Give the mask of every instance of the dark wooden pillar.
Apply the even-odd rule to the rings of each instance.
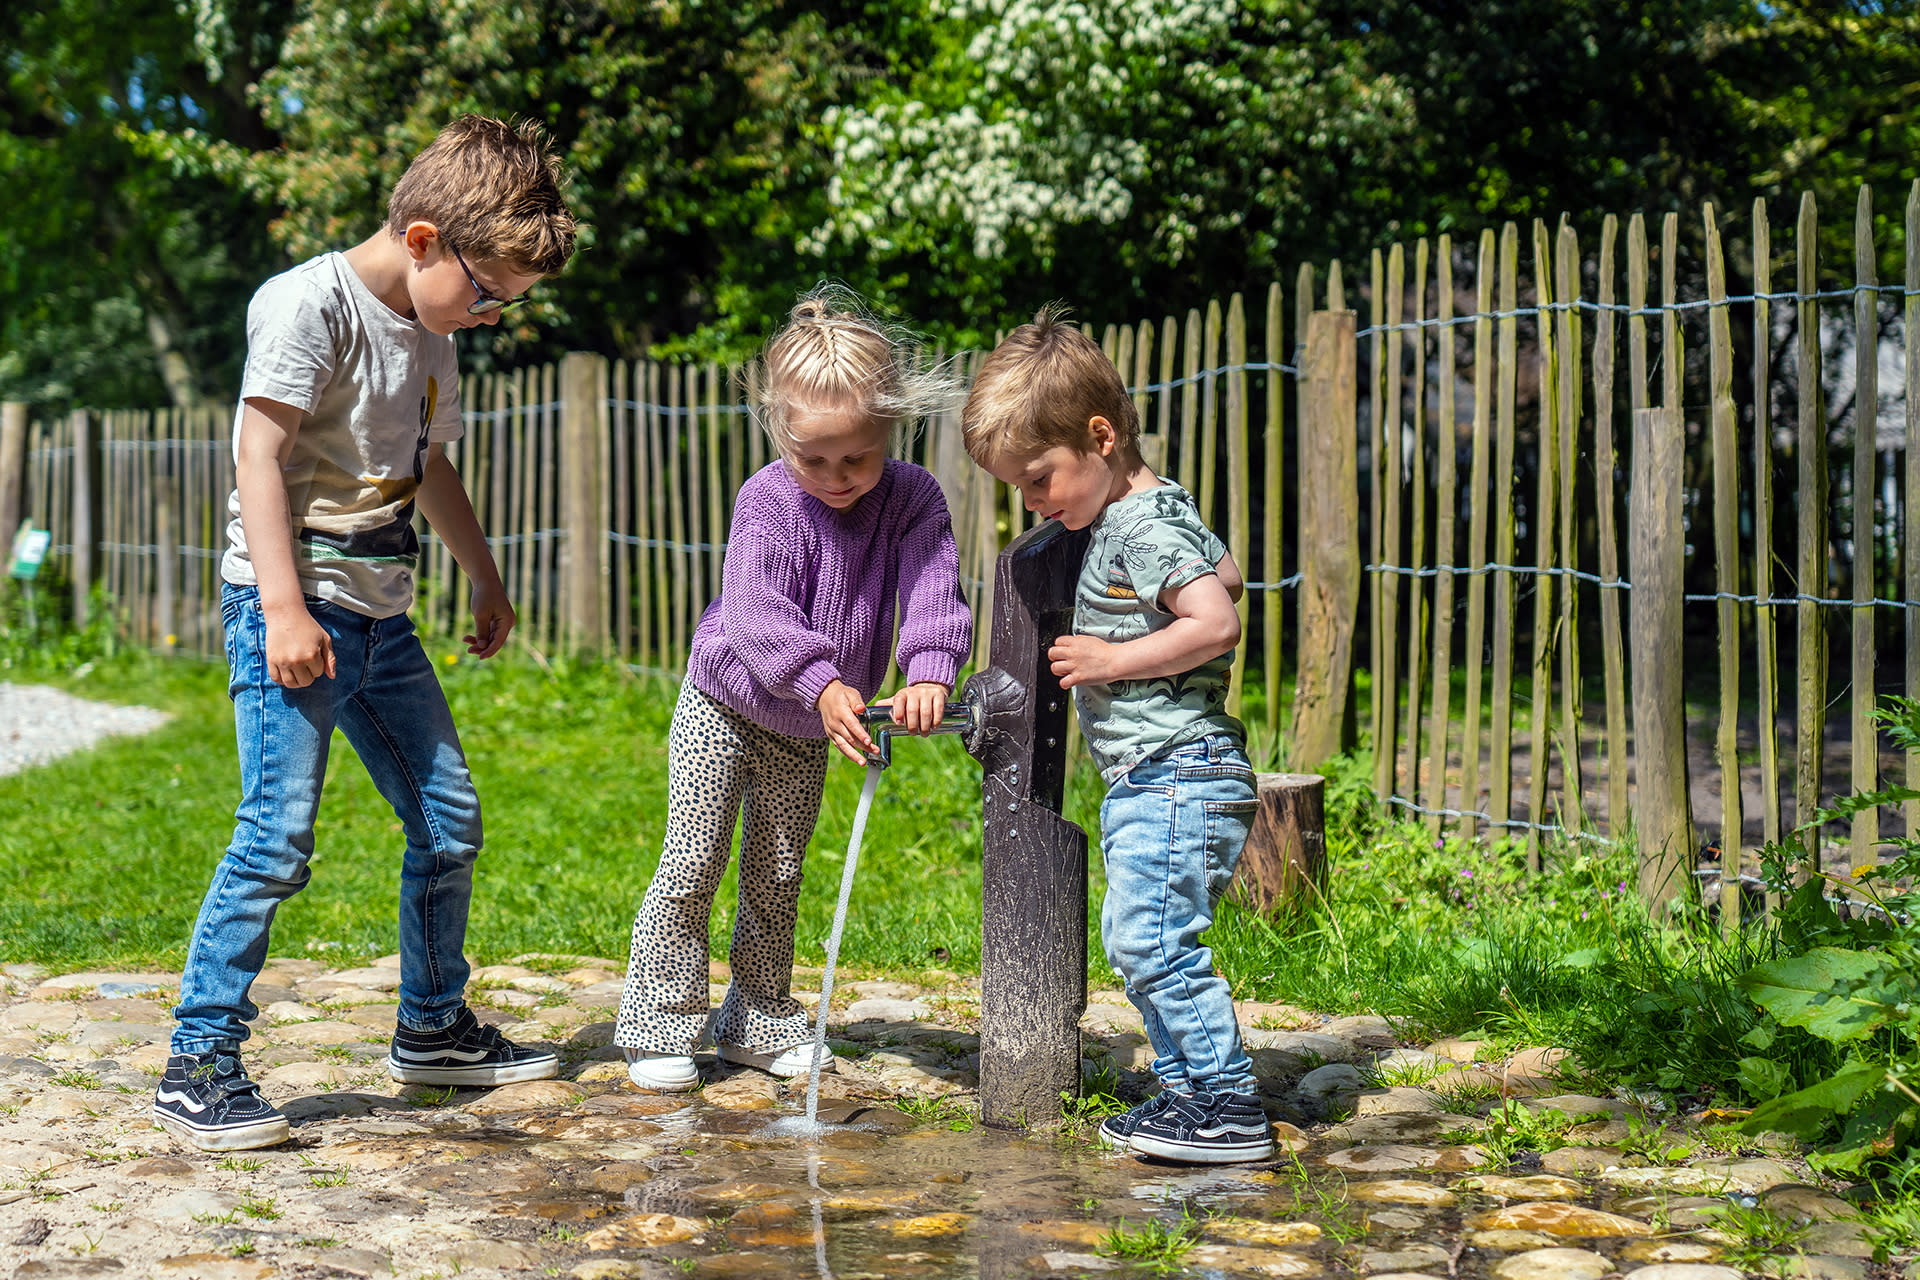
[[[1079,1093],[1079,1019],[1086,1002],[1087,930],[1087,836],[1061,815],[1068,729],[1068,696],[1053,676],[1045,654],[1056,637],[1071,630],[1074,591],[1089,536],[1048,521],[1015,540],[998,558],[988,668],[970,679],[963,693],[982,710],[982,727],[970,748],[983,765],[983,920],[980,1094],[981,1120],[997,1128],[1056,1122],[1064,1094]]]

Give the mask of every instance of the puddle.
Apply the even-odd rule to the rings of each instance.
[[[585,1105],[603,1117],[625,1100],[646,1110],[647,1138],[557,1144],[555,1117],[493,1118],[482,1132],[458,1132],[466,1118],[446,1111],[426,1118],[427,1134],[391,1136],[388,1158],[430,1164],[459,1149],[460,1163],[417,1170],[408,1183],[488,1213],[491,1232],[535,1239],[565,1259],[555,1274],[606,1277],[659,1274],[636,1264],[665,1261],[693,1276],[937,1277],[1156,1274],[1152,1260],[1110,1256],[1123,1237],[1139,1250],[1184,1229],[1195,1238],[1172,1272],[1203,1277],[1400,1273],[1475,1278],[1512,1253],[1545,1247],[1580,1248],[1627,1271],[1661,1238],[1684,1238],[1683,1230],[1656,1231],[1648,1204],[1577,1179],[1487,1180],[1430,1169],[1369,1176],[1327,1166],[1315,1151],[1256,1164],[1203,1168],[1158,1163],[1097,1149],[1086,1139],[1003,1132],[975,1125],[962,1105],[913,1116],[883,1105],[837,1104],[814,1126],[791,1100],[783,1110],[737,1111],[694,1099],[664,1111],[666,1100],[602,1094]],[[1568,1224],[1603,1229],[1605,1237],[1566,1233]],[[549,1171],[550,1183],[537,1186],[536,1164]]]

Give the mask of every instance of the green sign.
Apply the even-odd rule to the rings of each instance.
[[[30,580],[36,577],[52,539],[51,531],[34,528],[29,519],[22,524],[13,541],[11,555],[10,576],[17,579]]]

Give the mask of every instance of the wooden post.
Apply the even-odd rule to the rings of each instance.
[[[154,646],[171,653],[177,642],[176,601],[176,581],[179,558],[179,543],[176,531],[176,503],[167,477],[161,477],[161,489],[155,506],[156,582],[152,622],[152,638]]]
[[[602,356],[574,351],[563,356],[561,365],[562,429],[561,483],[563,490],[562,524],[566,531],[564,574],[567,601],[566,651],[598,650],[602,639],[601,587],[608,571],[599,489],[605,461],[602,455],[606,433],[603,388],[607,362]]]
[[[1262,593],[1263,633],[1263,669],[1267,692],[1264,723],[1271,750],[1270,763],[1277,763],[1286,756],[1279,743],[1281,700],[1281,642],[1284,592],[1276,585],[1283,579],[1282,536],[1285,497],[1283,485],[1284,465],[1283,374],[1275,366],[1284,363],[1282,287],[1277,280],[1269,285],[1265,331],[1266,363],[1266,415],[1264,425],[1264,496],[1266,504],[1262,544],[1261,576],[1269,585]]]
[[[1215,508],[1218,446],[1220,433],[1219,375],[1215,371],[1219,368],[1223,321],[1222,310],[1217,298],[1208,302],[1204,331],[1204,372],[1201,390],[1202,411],[1200,453],[1199,490],[1195,496],[1202,519],[1210,529],[1219,527]]]
[[[1427,606],[1425,584],[1427,507],[1426,444],[1426,352],[1427,346],[1426,305],[1430,244],[1424,237],[1416,242],[1414,300],[1410,331],[1413,350],[1413,398],[1410,434],[1412,445],[1406,468],[1410,483],[1409,534],[1407,624],[1407,693],[1404,758],[1401,770],[1405,776],[1405,796],[1412,804],[1419,804],[1423,674],[1426,663],[1425,623]]]
[[[1324,887],[1326,867],[1324,800],[1325,779],[1317,774],[1256,773],[1258,804],[1230,892],[1238,903],[1260,915],[1269,915]]]
[[[1866,290],[1877,284],[1871,188],[1863,185],[1858,194],[1855,224],[1856,281],[1863,289],[1855,294],[1855,396],[1853,417],[1855,442],[1851,480],[1853,520],[1851,576],[1853,585],[1851,688],[1851,786],[1856,793],[1878,790],[1878,744],[1875,724],[1874,571],[1873,560],[1876,465],[1878,332],[1877,295]],[[1851,835],[1851,865],[1856,872],[1876,864],[1879,809],[1869,808],[1854,814]]]
[[[1233,371],[1226,374],[1226,429],[1228,438],[1227,489],[1228,505],[1227,544],[1244,578],[1251,572],[1250,451],[1246,372],[1247,342],[1245,307],[1241,293],[1231,294],[1226,321],[1227,359]],[[1242,630],[1242,642],[1235,648],[1229,690],[1228,713],[1237,717],[1241,715],[1247,654],[1251,646],[1249,625],[1252,601],[1245,593],[1236,606]],[[1277,688],[1268,688],[1268,697],[1277,696]]]
[[[1497,353],[1494,488],[1494,563],[1502,565],[1514,564],[1516,533],[1513,509],[1517,356],[1517,300],[1518,228],[1510,222],[1503,226],[1500,245],[1499,321]],[[1512,571],[1496,569],[1493,580],[1492,654],[1490,728],[1489,816],[1498,827],[1510,821],[1512,806],[1512,674],[1514,653],[1515,595]]]
[[[1780,768],[1778,745],[1779,698],[1776,617],[1770,601],[1773,594],[1773,448],[1770,416],[1771,384],[1771,310],[1766,297],[1771,291],[1770,233],[1764,197],[1753,200],[1753,356],[1752,396],[1754,431],[1754,570],[1758,752],[1760,764],[1760,793],[1763,841],[1772,844],[1781,839]],[[1769,890],[1765,905],[1769,916],[1778,907],[1778,895]],[[1919,463],[1909,452],[1909,467]]]
[[[1575,233],[1563,216],[1556,240],[1556,298],[1562,308],[1556,316],[1557,339],[1555,353],[1559,381],[1557,408],[1559,456],[1560,563],[1571,574],[1578,569],[1575,502],[1576,464],[1580,455],[1579,432],[1581,411],[1580,374],[1583,323],[1580,312],[1580,257]],[[1584,768],[1581,747],[1584,702],[1578,613],[1579,579],[1568,575],[1559,592],[1559,632],[1561,699],[1559,722],[1562,756],[1563,822],[1575,831],[1585,829]]]
[[[1435,812],[1427,821],[1429,833],[1438,836],[1443,824],[1438,811],[1445,808],[1451,697],[1452,641],[1455,581],[1451,566],[1456,564],[1458,423],[1455,418],[1456,342],[1453,315],[1452,241],[1446,234],[1438,238],[1438,419],[1436,463],[1436,533],[1433,558],[1436,569],[1432,623],[1432,706],[1429,718],[1430,763],[1424,804]]]
[[[1177,464],[1180,486],[1197,497],[1199,452],[1198,422],[1201,399],[1199,380],[1201,366],[1202,318],[1198,308],[1190,308],[1185,321],[1184,366],[1183,384],[1180,389],[1181,423]]]
[[[1683,429],[1678,406],[1635,412],[1630,500],[1631,657],[1635,770],[1638,787],[1639,887],[1642,900],[1659,914],[1686,894],[1693,848],[1684,721],[1683,660],[1684,535],[1682,520]]]
[[[21,522],[27,463],[27,405],[10,401],[0,405],[0,555],[9,555],[13,538]],[[0,592],[12,581],[0,571]]]
[[[1529,775],[1528,827],[1524,841],[1529,869],[1541,869],[1540,829],[1547,817],[1547,782],[1552,714],[1554,577],[1548,572],[1556,563],[1555,500],[1559,497],[1555,345],[1547,307],[1553,297],[1553,265],[1544,220],[1535,218],[1533,240],[1536,286],[1539,389],[1536,494],[1528,519],[1534,538],[1534,563],[1540,571],[1534,585],[1530,703],[1528,711]]]
[[[1828,595],[1826,421],[1817,300],[1817,210],[1811,192],[1802,196],[1796,227],[1797,386],[1797,590],[1802,598],[1797,607],[1797,645],[1795,827],[1807,824],[1818,807],[1823,786],[1824,740],[1828,670],[1826,621],[1814,600]],[[1818,829],[1808,832],[1810,869],[1818,870],[1822,836]]]
[[[1380,555],[1375,559],[1380,577],[1382,650],[1373,670],[1375,697],[1381,699],[1379,738],[1375,744],[1375,790],[1382,802],[1397,792],[1398,703],[1399,577],[1401,534],[1402,425],[1401,416],[1402,373],[1400,364],[1404,294],[1404,249],[1397,243],[1389,250],[1385,310],[1387,331],[1385,360],[1384,453],[1381,500],[1384,505]],[[1304,757],[1296,763],[1308,768],[1318,767],[1325,757]],[[1380,379],[1375,377],[1375,391],[1379,392]]]
[[[1071,622],[1074,582],[1089,536],[1049,521],[1020,536],[999,556],[994,571],[997,582],[991,628],[991,666],[971,678],[963,691],[982,716],[983,731],[967,744],[982,763],[983,851],[980,1114],[990,1127],[1016,1127],[1057,1121],[1063,1099],[1080,1093],[1080,1016],[1085,1006],[1087,966],[1087,841],[1084,831],[1061,815],[1069,702],[1045,659],[1049,645]]]
[[[1732,351],[1722,241],[1712,204],[1704,209],[1707,282],[1709,309],[1710,409],[1719,664],[1721,692],[1716,747],[1720,766],[1722,794],[1721,853],[1721,927],[1729,932],[1738,930],[1743,817],[1737,731],[1739,704],[1739,606],[1734,598],[1739,592],[1741,554],[1738,523],[1738,456],[1732,381]]]
[[[1483,663],[1482,652],[1486,634],[1486,573],[1489,518],[1492,371],[1492,319],[1495,272],[1495,237],[1490,227],[1481,233],[1476,271],[1476,310],[1474,328],[1473,422],[1468,547],[1468,612],[1466,628],[1462,782],[1459,808],[1471,814],[1479,809]],[[1462,819],[1462,834],[1473,836],[1478,820],[1470,816]]]
[[[1368,611],[1370,626],[1368,657],[1370,680],[1370,735],[1375,757],[1375,794],[1384,794],[1384,762],[1390,753],[1387,711],[1389,693],[1386,675],[1388,656],[1384,635],[1386,566],[1391,558],[1384,543],[1385,464],[1384,407],[1384,319],[1385,293],[1383,259],[1377,247],[1370,254],[1369,326],[1370,331],[1369,396],[1370,417],[1368,506],[1370,567],[1367,572]],[[1295,304],[1300,309],[1296,338],[1301,360],[1299,417],[1305,421],[1305,340],[1313,308],[1311,267],[1302,266]],[[1296,542],[1302,556],[1307,543],[1307,531],[1303,524]]]
[[[1920,178],[1911,185],[1905,212],[1905,305],[1904,309],[1905,421],[1906,455],[1904,541],[1905,596],[1908,601],[1920,601]],[[1909,698],[1920,698],[1920,605],[1909,604],[1906,610],[1906,693]],[[1907,787],[1920,789],[1920,749],[1907,753]],[[1920,801],[1909,801],[1906,807],[1906,831],[1910,837],[1920,830]]]
[[[1625,657],[1622,638],[1616,482],[1617,459],[1612,416],[1616,362],[1614,305],[1616,297],[1615,247],[1618,223],[1611,213],[1603,222],[1598,270],[1599,283],[1592,379],[1594,400],[1596,499],[1598,511],[1599,607],[1606,703],[1608,835],[1622,839],[1630,828],[1628,792],[1629,775]]]
[[[1356,412],[1357,408],[1355,318],[1351,312],[1313,312],[1308,329],[1305,401],[1302,423],[1301,527],[1306,536],[1302,546],[1301,641],[1294,707],[1293,757],[1301,767],[1316,767],[1340,751],[1359,586]]]

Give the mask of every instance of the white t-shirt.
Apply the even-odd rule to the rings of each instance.
[[[233,433],[236,460],[244,401],[259,396],[306,411],[284,472],[292,519],[295,565],[304,592],[377,619],[403,613],[412,603],[419,547],[412,523],[429,443],[457,439],[462,433],[456,355],[451,335],[437,335],[394,311],[371,292],[342,254],[328,252],[269,280],[255,294],[248,311],[248,352]],[[247,552],[237,489],[229,498],[228,548],[222,562],[222,577],[238,586],[258,583]]]

